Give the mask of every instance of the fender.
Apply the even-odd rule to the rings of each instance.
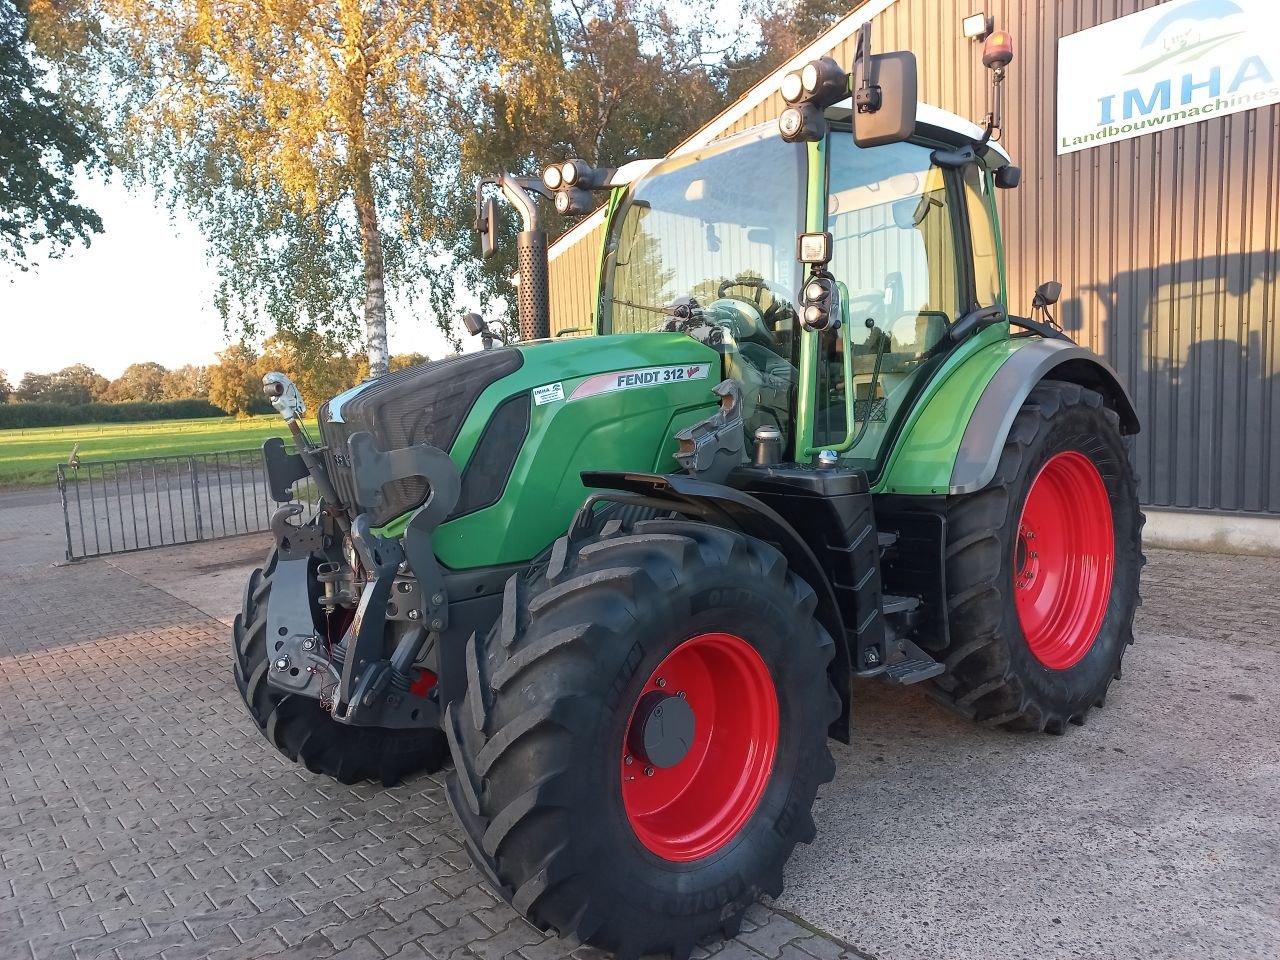
[[[797,531],[779,514],[757,498],[731,487],[681,475],[601,471],[581,473],[583,485],[597,490],[578,513],[584,518],[596,499],[623,499],[600,491],[619,491],[649,506],[656,506],[748,535],[775,545],[785,556],[790,567],[814,589],[818,597],[817,617],[834,641],[835,655],[827,671],[841,699],[841,714],[828,731],[832,737],[845,743],[849,742],[852,670],[843,619],[833,588],[821,564]]]
[[[1132,401],[1111,367],[1093,352],[1066,339],[1043,339],[1036,337],[1010,337],[997,332],[983,335],[958,349],[917,400],[872,492],[914,495],[956,495],[974,492],[990,483],[1016,414],[1036,384],[1045,379],[1064,380],[1098,391],[1119,416],[1122,434],[1137,434],[1140,425]]]
[[[958,450],[948,490],[951,494],[970,493],[984,488],[995,475],[999,459],[1016,415],[1032,390],[1041,380],[1052,379],[1074,383],[1101,393],[1107,405],[1119,414],[1121,432],[1126,435],[1139,433],[1140,424],[1130,397],[1112,368],[1101,358],[1086,348],[1066,340],[1052,339],[1033,339],[1026,346],[1012,354],[989,381],[970,417]]]

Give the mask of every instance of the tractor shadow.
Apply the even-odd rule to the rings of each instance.
[[[1113,366],[1130,391],[1143,428],[1134,441],[1140,500],[1149,505],[1280,512],[1280,338],[1276,337],[1275,291],[1280,272],[1280,249],[1185,259],[1115,274],[1110,281],[1080,286],[1059,305],[1058,318],[1067,334],[1099,351]]]

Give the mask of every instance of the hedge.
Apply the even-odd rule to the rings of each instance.
[[[158,420],[226,417],[225,412],[202,398],[152,402],[91,403],[82,405],[50,403],[14,403],[0,404],[0,429],[74,425],[92,423],[134,422]]]

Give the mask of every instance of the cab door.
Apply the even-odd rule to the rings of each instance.
[[[848,132],[836,130],[828,139],[825,229],[833,235],[833,254],[829,268],[840,286],[846,330],[818,333],[812,450],[834,449],[845,459],[877,476],[913,399],[955,345],[949,334],[960,320],[979,307],[1000,304],[999,251],[992,216],[984,194],[985,177],[975,162],[960,168],[935,163],[936,144],[907,142],[860,150]]]

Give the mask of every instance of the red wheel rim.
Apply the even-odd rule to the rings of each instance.
[[[622,745],[621,770],[623,804],[629,823],[644,846],[665,860],[683,862],[700,859],[722,848],[734,838],[756,810],[771,775],[779,739],[779,711],[776,691],[768,668],[756,650],[738,635],[708,632],[682,642],[654,669],[632,710]],[[695,729],[686,754],[675,764],[661,769],[628,745],[640,717],[640,700],[657,693],[684,698],[692,711]]]
[[[1048,668],[1062,670],[1077,664],[1090,650],[1102,625],[1109,601],[1114,565],[1114,533],[1110,501],[1101,476],[1090,458],[1078,452],[1068,451],[1055,455],[1043,466],[1033,482],[1022,511],[1014,557],[1014,597],[1020,625],[1033,655]]]

